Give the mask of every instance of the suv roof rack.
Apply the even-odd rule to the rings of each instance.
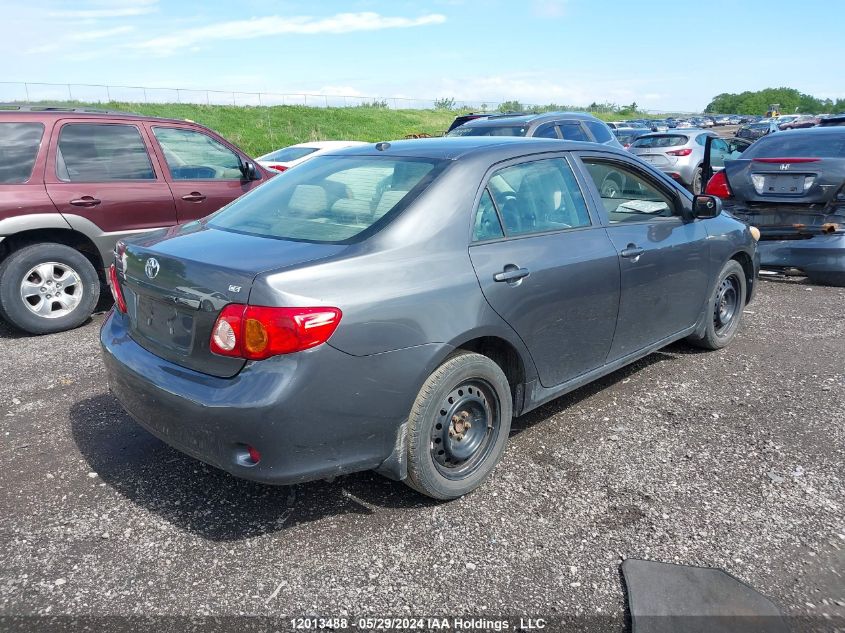
[[[43,104],[0,103],[0,112],[8,111],[27,112],[71,112],[101,114],[116,114],[123,115],[146,116],[136,113],[127,111],[113,110],[82,106],[78,107],[70,106]]]

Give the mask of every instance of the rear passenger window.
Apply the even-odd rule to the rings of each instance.
[[[60,134],[56,162],[57,178],[67,182],[98,182],[128,180],[154,180],[155,176],[147,151],[139,131],[135,126],[120,124],[74,124],[64,124]]]
[[[601,143],[605,143],[612,140],[613,137],[608,126],[598,121],[585,120],[585,123],[597,142]]]
[[[565,140],[590,142],[590,140],[578,121],[570,121],[568,122],[561,122],[559,126],[562,135]]]
[[[589,226],[590,220],[585,201],[568,163],[563,159],[545,159],[511,166],[498,171],[491,177],[488,186],[504,223],[505,233],[509,236],[544,232]]]
[[[553,123],[541,125],[533,135],[534,137],[539,138],[547,138],[556,139],[558,138],[557,133],[555,127]]]
[[[617,223],[646,221],[661,218],[670,218],[674,216],[674,204],[672,199],[631,168],[584,158],[583,161],[599,192],[611,224]]]
[[[39,123],[0,123],[0,184],[17,184],[26,182],[31,176],[44,130],[44,126]]]
[[[191,130],[176,128],[154,127],[153,132],[163,151],[171,176],[175,180],[194,180],[217,179],[233,180],[242,178],[240,158],[234,152],[205,134]]]
[[[473,233],[473,241],[482,241],[504,237],[504,233],[489,191],[485,189],[478,206],[475,217]]]

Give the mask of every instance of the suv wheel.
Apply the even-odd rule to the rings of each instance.
[[[500,367],[488,357],[474,353],[462,352],[448,359],[430,375],[419,392],[408,419],[408,478],[405,483],[429,497],[443,500],[454,499],[470,492],[482,484],[500,460],[510,431],[512,408],[510,385]]]
[[[68,246],[52,243],[41,243],[28,246],[12,253],[0,265],[0,315],[14,326],[31,334],[46,334],[74,328],[85,322],[94,310],[100,295],[100,282],[94,267],[88,259],[79,252]]]

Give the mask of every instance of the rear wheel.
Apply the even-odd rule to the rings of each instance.
[[[32,334],[43,334],[57,332],[77,327],[88,319],[97,303],[100,292],[100,283],[95,268],[87,258],[73,248],[61,244],[41,243],[25,247],[9,255],[0,266],[0,315],[15,327]]]
[[[502,456],[510,430],[512,411],[510,386],[500,367],[488,357],[474,353],[462,352],[447,360],[431,374],[422,387],[412,408],[407,428],[408,485],[429,497],[444,500],[457,498],[477,488],[493,470]]]
[[[716,350],[727,346],[733,339],[739,327],[747,296],[745,271],[736,260],[729,260],[723,267],[717,280],[715,290],[705,309],[704,319],[706,324],[704,333],[700,336],[692,336],[687,339],[692,344],[705,349]]]
[[[703,172],[701,167],[698,167],[694,173],[690,187],[694,195],[702,194],[702,186]]]

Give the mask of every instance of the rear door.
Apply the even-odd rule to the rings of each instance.
[[[621,297],[616,331],[608,361],[616,360],[667,338],[695,324],[700,316],[710,282],[708,235],[703,221],[687,222],[682,216],[684,206],[692,206],[688,198],[632,160],[582,151],[579,155],[591,185],[591,196],[600,203],[609,236],[615,248],[621,273]],[[612,192],[601,184],[610,177],[625,184],[622,190]]]
[[[611,345],[619,300],[619,268],[616,251],[595,215],[591,214],[567,159],[558,155],[554,157],[511,162],[489,174],[474,216],[473,242],[468,250],[483,293],[494,310],[513,327],[531,352],[543,386],[552,387],[603,365]]]
[[[150,135],[156,142],[156,151],[162,164],[166,166],[168,179],[176,204],[178,222],[183,223],[209,215],[263,182],[263,175],[259,173],[260,180],[245,180],[240,169],[242,163],[248,159],[218,138],[198,129],[170,124],[150,123]]]
[[[172,195],[157,161],[150,152],[149,142],[140,123],[133,121],[93,121],[89,119],[66,119],[58,122],[54,129],[45,172],[45,182],[48,194],[55,205],[75,228],[93,230],[114,235],[115,241],[120,234],[173,225],[176,221],[176,211]]]

